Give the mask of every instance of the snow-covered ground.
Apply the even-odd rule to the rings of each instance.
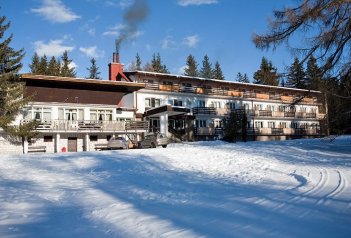
[[[231,144],[220,142],[203,142],[180,144],[172,144],[167,148],[97,152],[11,156],[0,155],[0,237],[180,237],[351,237],[351,137],[340,137],[331,143],[317,139],[276,142],[255,142]]]

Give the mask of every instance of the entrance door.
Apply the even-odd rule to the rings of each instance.
[[[75,137],[68,137],[68,152],[77,152],[77,138]]]

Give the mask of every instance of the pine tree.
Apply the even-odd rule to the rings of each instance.
[[[99,74],[100,76],[99,67],[97,67],[95,58],[91,58],[90,63],[91,61],[91,65],[89,69],[88,67],[87,69],[89,72],[89,76],[86,78],[93,79],[100,79]]]
[[[242,82],[243,78],[243,74],[242,76],[241,72],[238,72],[237,76],[236,77],[236,81],[238,82]]]
[[[40,58],[39,66],[37,74],[46,75],[47,75],[47,70],[48,64],[46,55],[44,54],[45,55]]]
[[[68,52],[66,51],[64,51],[64,52],[61,58],[62,58],[62,64],[61,69],[60,76],[65,77],[76,77],[76,74],[74,66],[72,69],[69,65],[73,62],[72,61],[68,56]]]
[[[24,85],[18,73],[22,67],[21,61],[24,56],[24,50],[22,49],[17,51],[8,45],[12,42],[13,35],[12,34],[7,38],[3,40],[5,32],[10,26],[10,22],[5,23],[7,17],[3,16],[0,19],[0,90],[0,128],[1,128],[12,136],[21,136],[23,141],[24,136],[34,135],[33,130],[34,124],[30,123],[17,126],[10,125],[18,114],[19,110],[29,102],[29,98],[23,98],[24,90]]]
[[[254,83],[257,84],[262,84],[267,85],[278,86],[279,82],[279,77],[277,73],[277,69],[274,67],[273,66],[272,62],[267,60],[264,56],[261,61],[260,69],[255,72],[253,77],[254,79]]]
[[[249,83],[249,79],[246,73],[244,75],[240,72],[239,71],[236,77],[236,81],[239,82],[245,83]]]
[[[190,54],[187,58],[186,63],[186,67],[184,71],[184,75],[186,76],[197,77],[199,76],[198,68],[197,70],[198,64],[194,56]]]
[[[250,83],[249,79],[246,73],[244,73],[243,80],[242,82],[245,83]]]
[[[32,58],[32,62],[29,66],[29,67],[31,71],[31,73],[36,74],[38,74],[39,69],[40,59],[37,53],[35,53]]]
[[[52,56],[48,64],[47,71],[46,75],[56,76],[60,75],[60,62],[53,56]]]
[[[136,68],[136,70],[141,70],[142,69],[141,66],[142,64],[141,59],[138,53],[137,52],[135,64]]]
[[[322,71],[318,66],[316,60],[312,54],[307,62],[306,73],[306,82],[305,80],[306,88],[307,88],[311,90],[321,90],[322,88],[323,83],[322,76]]]
[[[159,53],[156,54],[158,55],[154,54],[153,55],[153,59],[152,57],[151,65],[153,72],[164,73],[169,73],[168,69],[167,69],[166,65],[162,64],[162,61]]]
[[[300,62],[296,56],[294,60],[294,61],[290,67],[289,70],[286,83],[285,83],[287,87],[297,88],[304,89],[306,88],[305,81],[305,74],[303,66]]]
[[[209,58],[206,53],[206,56],[205,54],[204,58],[202,62],[202,68],[200,70],[200,77],[205,78],[211,79],[212,77],[212,66],[209,60]]]
[[[223,80],[225,79],[223,73],[221,69],[221,67],[218,61],[216,61],[214,70],[213,70],[212,74],[212,78],[218,79],[219,80]]]

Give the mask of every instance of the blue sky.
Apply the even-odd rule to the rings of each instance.
[[[247,73],[251,81],[254,72],[258,69],[263,55],[271,60],[281,73],[293,60],[293,56],[281,46],[275,51],[263,51],[256,49],[251,39],[254,32],[263,34],[267,29],[267,19],[272,16],[272,11],[296,3],[294,0],[149,0],[144,0],[148,10],[146,17],[138,22],[131,37],[121,43],[120,58],[126,70],[138,52],[143,65],[151,60],[153,53],[159,53],[163,62],[173,74],[181,73],[186,61],[186,57],[190,54],[194,55],[200,67],[206,53],[213,65],[217,60],[221,65],[226,80],[234,80],[238,72]],[[134,2],[130,0],[1,0],[1,12],[11,22],[11,26],[7,33],[13,33],[14,37],[11,46],[16,49],[24,48],[26,52],[22,72],[29,72],[29,64],[35,51],[40,55],[45,53],[48,57],[55,56],[61,56],[64,50],[69,50],[69,56],[74,62],[78,77],[85,77],[89,74],[86,68],[90,67],[90,57],[95,57],[103,79],[107,79],[108,75],[107,66],[112,58],[112,54],[115,49],[115,41],[126,28],[125,14]]]

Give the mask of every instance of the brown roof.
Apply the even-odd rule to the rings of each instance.
[[[42,85],[47,87],[57,85],[75,88],[93,89],[97,89],[106,91],[125,92],[129,93],[136,91],[145,87],[145,83],[141,83],[118,81],[113,81],[92,79],[78,78],[67,77],[53,76],[42,75],[30,74],[22,74],[21,77],[26,83],[30,85],[34,84],[38,86]]]

